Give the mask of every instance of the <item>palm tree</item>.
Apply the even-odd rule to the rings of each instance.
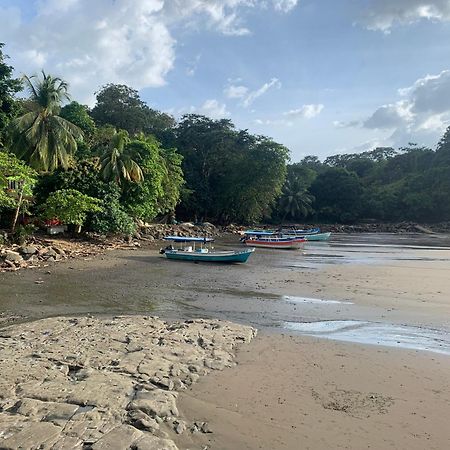
[[[120,184],[124,181],[141,182],[144,178],[143,172],[140,166],[135,160],[135,156],[127,145],[129,141],[128,133],[124,130],[120,130],[113,135],[110,145],[104,152],[100,159],[102,177],[106,181],[114,181],[118,184]]]
[[[314,198],[311,194],[307,193],[304,185],[301,181],[294,178],[295,179],[287,179],[283,188],[279,203],[280,209],[284,214],[282,221],[288,216],[295,218],[300,216],[305,217],[311,212],[311,205]]]
[[[30,99],[24,103],[26,113],[12,122],[11,149],[21,158],[28,162],[30,166],[40,171],[51,171],[59,167],[68,168],[70,156],[77,150],[77,140],[83,139],[83,133],[77,126],[59,116],[62,102],[69,99],[68,84],[58,77],[53,77],[42,72],[42,79],[37,79],[37,76],[24,76],[23,80],[30,93]]]

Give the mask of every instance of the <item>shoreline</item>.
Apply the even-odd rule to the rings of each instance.
[[[444,450],[450,438],[447,421],[450,405],[449,381],[450,365],[448,356],[382,347],[369,346],[288,335],[273,335],[260,332],[252,343],[238,352],[235,368],[211,375],[181,395],[179,403],[181,411],[200,420],[207,416],[213,433],[207,436],[189,436],[177,443],[185,448],[201,448],[205,445],[212,449],[227,450],[234,448],[251,449],[267,448],[292,450],[300,448],[318,450],[345,448],[357,450],[362,448],[419,450],[426,449]]]
[[[238,327],[252,325],[260,330],[254,340],[238,350],[234,368],[211,372],[180,394],[177,401],[180,421],[192,424],[193,432],[170,435],[178,448],[244,449],[351,448],[435,449],[441,450],[450,436],[443,422],[450,412],[450,357],[436,353],[373,345],[365,345],[301,335],[282,328],[285,322],[301,323],[352,320],[432,328],[448,334],[450,311],[450,250],[407,245],[392,235],[393,246],[379,247],[379,237],[367,236],[357,245],[348,245],[354,238],[344,236],[328,244],[307,246],[303,254],[261,251],[247,265],[223,266],[172,263],[159,256],[156,249],[145,248],[109,252],[102,256],[53,266],[50,272],[45,268],[1,274],[0,313],[20,314],[26,323],[11,328],[36,327],[38,322],[30,322],[50,315],[75,316],[77,320],[107,320],[105,316],[132,314],[131,320],[158,315],[167,323],[202,318],[232,322]],[[198,425],[205,422],[212,433],[198,432]],[[235,245],[234,241],[225,241],[224,246]]]

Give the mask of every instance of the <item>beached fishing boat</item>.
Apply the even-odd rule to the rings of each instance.
[[[301,248],[306,241],[303,237],[293,236],[289,237],[271,236],[252,236],[243,240],[244,244],[248,246],[264,248],[285,249],[297,249]]]
[[[289,228],[281,228],[277,231],[283,236],[302,236],[308,241],[325,241],[329,239],[331,235],[331,232],[321,233],[320,228],[315,228],[306,230],[300,229],[296,229],[294,226]]]
[[[321,231],[320,228],[304,229],[298,229],[294,227],[296,226],[292,226],[290,227],[282,227],[277,230],[277,234],[278,233],[285,235],[293,235],[302,236],[320,234]]]
[[[254,251],[254,248],[237,251],[233,250],[223,251],[217,251],[209,248],[209,244],[215,239],[204,237],[192,237],[168,236],[163,239],[178,245],[178,249],[171,245],[160,251],[167,259],[200,262],[238,263],[245,263]]]
[[[309,234],[304,235],[305,239],[308,241],[325,241],[329,239],[331,235],[331,232],[326,232],[328,233],[321,233],[313,234],[307,235]]]

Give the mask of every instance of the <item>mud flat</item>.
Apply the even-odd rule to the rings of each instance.
[[[156,318],[139,316],[106,318],[50,318],[5,328],[0,331],[0,449],[127,449],[142,450],[147,449],[176,450],[173,436],[185,433],[206,433],[210,431],[206,422],[191,422],[181,416],[177,407],[178,393],[196,382],[207,373],[234,365],[234,354],[238,346],[249,342],[255,335],[254,328],[213,320],[197,320],[169,324]]]

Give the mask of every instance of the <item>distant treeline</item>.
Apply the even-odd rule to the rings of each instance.
[[[97,93],[95,106],[91,109],[70,99],[67,82],[46,74],[19,80],[12,77],[13,69],[7,63],[0,43],[0,219],[3,225],[29,215],[51,221],[58,220],[98,232],[133,232],[135,221],[174,220],[210,221],[217,223],[252,223],[263,220],[274,222],[335,222],[350,223],[362,219],[385,221],[409,220],[427,222],[450,220],[450,130],[446,132],[435,150],[414,145],[402,149],[380,148],[364,153],[331,156],[322,162],[315,156],[306,157],[299,163],[289,164],[289,150],[269,137],[251,134],[246,130],[237,130],[229,119],[213,120],[202,115],[188,114],[177,121],[170,115],[150,108],[140,97],[137,91],[125,85],[111,84],[105,86]],[[24,100],[17,95],[25,87],[30,96]]]
[[[377,148],[371,151],[355,154],[346,154],[331,156],[321,162],[314,156],[305,158],[299,163],[289,166],[284,196],[289,185],[295,185],[290,198],[294,199],[302,189],[310,196],[311,204],[302,211],[295,207],[291,210],[293,218],[302,219],[307,212],[312,219],[322,222],[333,222],[350,223],[362,219],[371,219],[390,222],[406,221],[430,222],[450,221],[450,129],[449,127],[437,145],[436,150],[411,144],[407,147],[396,150],[392,148]],[[286,210],[280,209],[277,216],[282,218]]]

